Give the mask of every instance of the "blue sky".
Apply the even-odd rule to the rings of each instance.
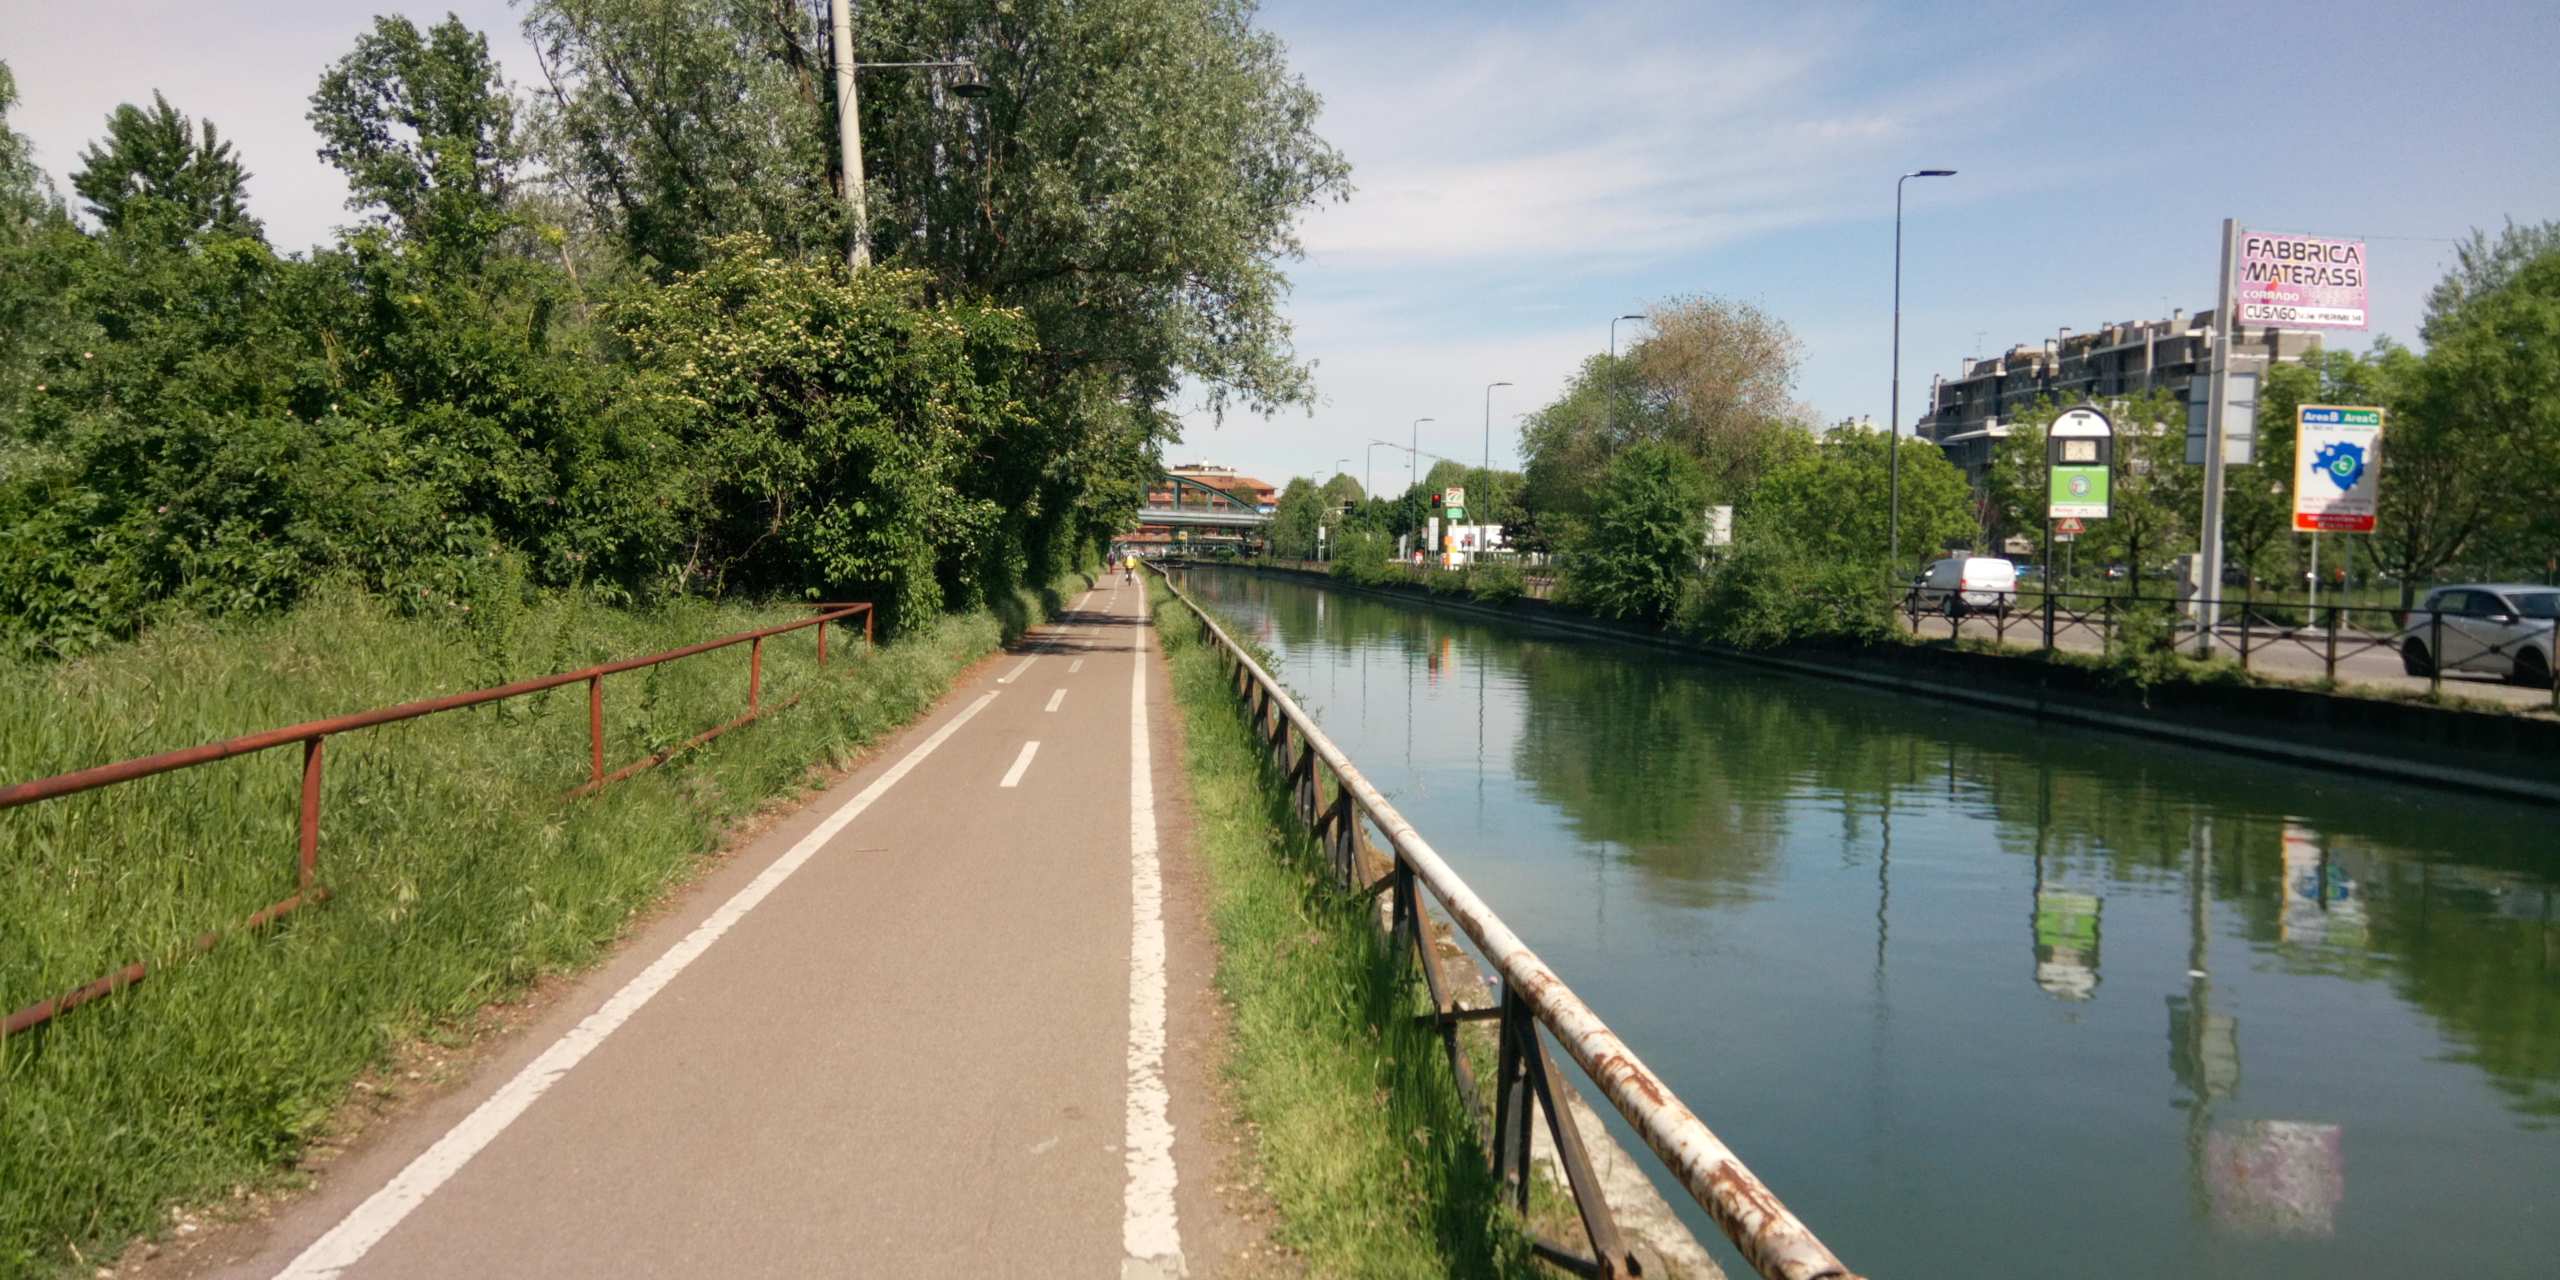
[[[1796,395],[1825,420],[1887,413],[1893,177],[1912,168],[1954,167],[1959,177],[1911,182],[1905,228],[1903,417],[1960,358],[2075,327],[2211,306],[2219,221],[2369,239],[2376,330],[2412,342],[2420,303],[2468,227],[2560,217],[2560,94],[2550,78],[2560,3],[1887,5],[1269,0],[1262,17],[1328,104],[1320,128],[1354,162],[1354,196],[1309,218],[1290,308],[1301,354],[1316,362],[1319,404],[1270,419],[1192,413],[1175,459],[1220,461],[1274,480],[1328,470],[1424,416],[1423,449],[1473,459],[1482,449],[1484,384],[1496,380],[1492,450],[1498,465],[1516,459],[1516,414],[1548,401],[1583,357],[1606,346],[1608,318],[1681,293],[1748,298],[1788,321],[1807,348]],[[347,217],[301,113],[316,77],[382,6],[438,17],[448,5],[379,6],[323,0],[55,3],[0,0],[1,44],[26,97],[17,119],[58,179],[113,105],[159,88],[236,139],[253,172],[252,205],[281,246],[309,244]],[[535,75],[510,8],[492,0],[450,5],[486,31],[517,78]],[[1400,475],[1402,454],[1378,449],[1379,487]]]

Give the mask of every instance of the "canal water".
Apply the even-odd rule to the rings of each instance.
[[[1854,1269],[1888,1280],[1979,1276],[2296,1277],[2560,1274],[2560,849],[2548,810],[2314,771],[1587,640],[1275,578],[1211,569],[1186,574],[1185,586],[1275,653],[1278,673],[1333,737],[1478,890]],[[1747,1274],[1701,1214],[1692,1223],[1738,1277]]]

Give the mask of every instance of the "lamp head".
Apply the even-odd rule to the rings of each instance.
[[[1924,169],[1906,176],[1915,177],[1937,177],[1956,176],[1956,171],[1949,169]]]
[[[971,60],[959,58],[954,81],[950,91],[960,98],[973,100],[985,97],[991,92],[991,84],[985,80]]]

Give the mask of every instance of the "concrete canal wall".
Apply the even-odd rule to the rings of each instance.
[[[1340,590],[1426,603],[1454,611],[1804,675],[2331,769],[2560,805],[2560,719],[2493,713],[2254,684],[2168,684],[2137,691],[2115,686],[2100,670],[2036,657],[1969,651],[1924,644],[1849,646],[1752,652],[1722,648],[1595,616],[1553,602],[1528,598],[1500,606],[1412,589],[1365,586],[1307,570],[1243,563],[1210,566],[1318,583]]]

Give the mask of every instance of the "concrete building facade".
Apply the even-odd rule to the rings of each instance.
[[[1990,358],[1967,358],[1955,378],[1935,378],[1928,406],[1916,426],[1915,435],[1938,446],[1979,491],[1998,441],[2008,436],[2009,424],[2043,398],[2065,407],[2087,399],[2098,402],[2164,388],[2185,401],[2192,381],[2209,369],[2213,311],[2192,314],[2174,310],[2166,320],[2111,322],[2090,333],[2066,332],[2041,344],[2021,344]],[[2232,351],[2234,372],[2264,371],[2274,362],[2300,363],[2321,349],[2321,335],[2314,331],[2242,325]]]

